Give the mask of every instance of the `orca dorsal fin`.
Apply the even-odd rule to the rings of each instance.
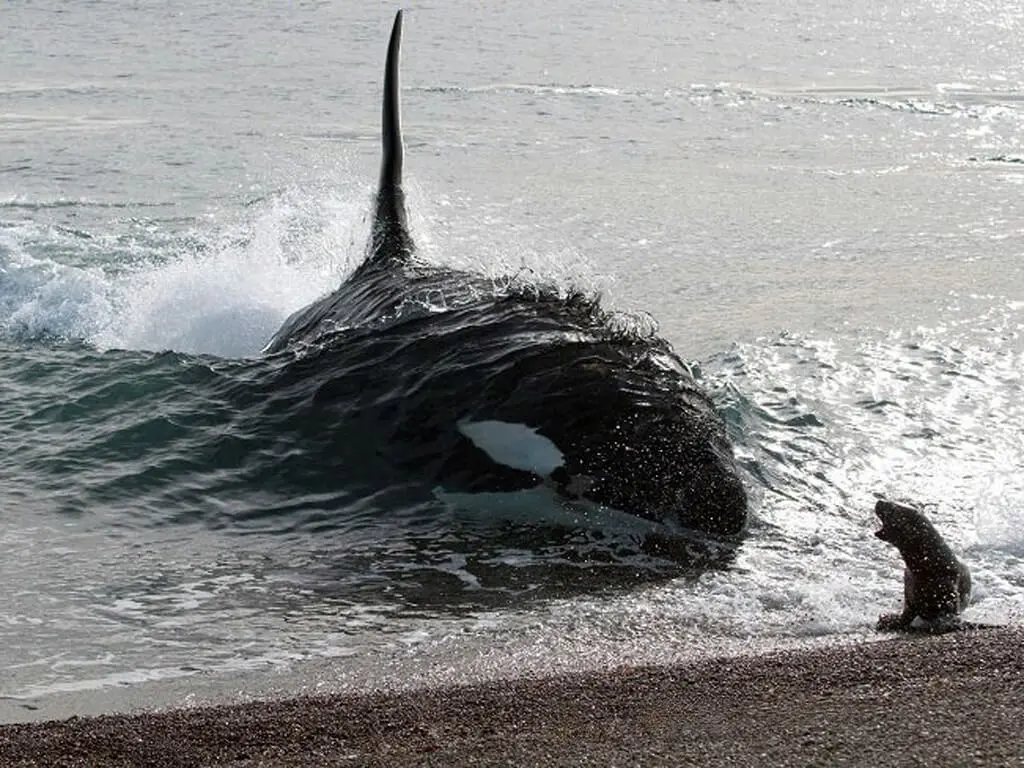
[[[409,233],[402,179],[403,158],[404,154],[401,125],[399,68],[403,11],[399,10],[395,16],[387,52],[384,81],[382,111],[382,160],[378,190],[376,195],[374,217],[367,255],[367,265],[384,265],[390,263],[404,263],[416,248]]]

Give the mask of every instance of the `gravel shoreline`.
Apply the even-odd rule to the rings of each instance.
[[[393,693],[347,694],[0,726],[0,766],[216,766],[220,768],[307,766],[402,765],[732,765],[757,766],[820,765],[1024,765],[1024,629],[984,629],[935,637],[913,637],[803,651],[786,651],[662,667],[618,668],[602,672]]]

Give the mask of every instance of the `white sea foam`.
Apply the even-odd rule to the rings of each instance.
[[[339,197],[312,198],[294,194],[268,201],[245,232],[224,234],[201,252],[185,252],[121,278],[116,284],[114,301],[119,309],[108,325],[90,340],[102,347],[161,349],[235,357],[256,355],[290,313],[333,289],[362,252],[355,245],[355,233],[361,226],[361,202]]]
[[[84,266],[103,250],[90,235],[59,232],[30,222],[0,228],[0,329],[7,337],[28,338],[47,336],[82,339],[99,347],[175,351],[234,357],[256,355],[288,314],[334,288],[362,254],[366,204],[362,194],[345,195],[320,189],[309,192],[292,190],[258,205],[254,218],[241,224],[230,222],[199,232],[138,236],[133,252],[106,266]]]

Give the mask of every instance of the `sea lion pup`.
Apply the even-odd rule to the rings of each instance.
[[[877,538],[892,544],[898,549],[906,565],[904,576],[904,606],[901,614],[882,614],[875,628],[880,631],[917,631],[937,633],[973,626],[960,621],[958,616],[969,604],[971,593],[971,578],[968,568],[956,558],[952,550],[932,524],[920,510],[910,506],[880,499],[875,505],[875,513],[882,522],[882,528],[875,533]]]

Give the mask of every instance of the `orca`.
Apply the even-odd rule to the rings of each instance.
[[[602,307],[598,297],[511,277],[507,281],[427,263],[418,255],[409,227],[403,183],[404,152],[401,125],[399,74],[402,10],[394,20],[387,52],[383,90],[381,167],[365,259],[336,290],[290,316],[264,348],[265,356],[283,355],[290,382],[312,386],[309,450],[321,451],[339,472],[374,460],[379,481],[410,483],[448,494],[495,494],[547,487],[563,503],[586,502],[672,527],[724,537],[737,537],[745,527],[749,504],[723,420],[682,359],[655,332],[625,325]],[[343,423],[347,437],[324,436]],[[369,469],[355,473],[365,480],[372,474]]]

